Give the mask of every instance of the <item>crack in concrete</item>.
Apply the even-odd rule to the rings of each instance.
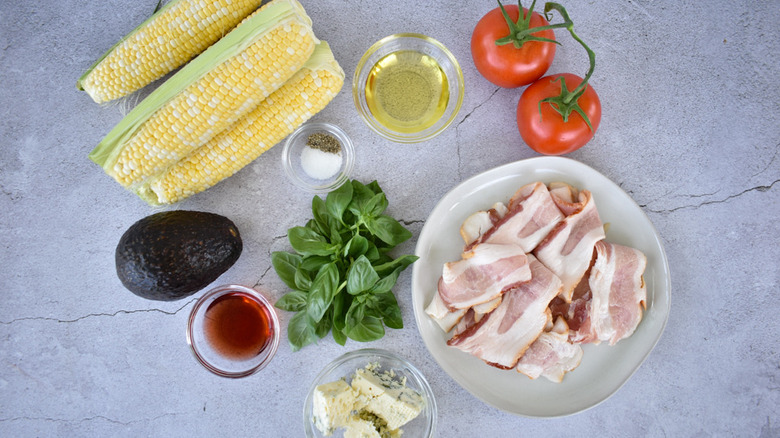
[[[417,219],[411,220],[399,219],[399,222],[407,226],[421,224],[425,222],[425,220],[421,220]]]
[[[22,198],[22,195],[15,191],[11,191],[7,190],[6,189],[3,185],[0,185],[0,192],[13,202],[17,201]]]
[[[488,97],[478,104],[472,108],[472,110],[465,114],[457,124],[455,127],[456,139],[456,148],[457,164],[458,180],[462,179],[461,166],[462,161],[461,156],[461,148],[459,127],[475,112],[484,105],[492,99],[501,89],[500,87],[497,87]]]
[[[254,284],[253,288],[259,288],[263,286],[263,284],[262,283],[265,277],[269,272],[271,270],[272,266],[268,266],[265,270],[260,276],[258,280],[254,282]]]
[[[457,130],[463,122],[464,123],[473,113],[484,105],[492,99],[501,89],[497,87],[487,98],[480,103],[475,106],[469,113],[465,114],[458,124],[455,126]]]
[[[127,426],[138,423],[153,421],[161,418],[181,415],[178,413],[166,413],[154,417],[128,421],[122,421],[114,419],[101,415],[92,416],[79,419],[70,419],[46,417],[39,417],[21,416],[5,418],[0,418],[0,423],[6,422],[23,421],[40,421],[62,423],[76,423],[89,422],[97,420],[103,420],[113,424]]]
[[[755,177],[763,173],[769,169],[769,168],[775,160],[780,152],[780,143],[778,143],[775,148],[775,152],[772,156],[768,163],[760,170],[752,175],[751,177]]]
[[[38,317],[34,316],[17,318],[9,321],[0,321],[0,324],[4,325],[8,325],[24,321],[50,321],[58,323],[73,323],[94,317],[113,317],[122,314],[150,313],[155,312],[167,315],[175,315],[195,301],[197,299],[193,298],[187,302],[182,306],[174,311],[168,311],[154,308],[150,309],[124,310],[118,310],[112,313],[92,313],[72,319],[62,319],[50,317]]]
[[[749,188],[737,193],[728,196],[722,199],[709,200],[696,204],[688,205],[684,205],[668,209],[657,210],[648,208],[646,203],[639,206],[648,210],[647,211],[654,213],[665,214],[672,213],[680,210],[695,209],[708,205],[719,204],[725,203],[754,191],[765,192],[770,190],[776,183],[780,182],[780,178],[772,182],[768,185],[761,185]],[[709,196],[706,194],[702,195],[687,195],[691,198],[695,198]]]
[[[269,245],[268,249],[268,253],[271,254],[272,252],[271,248],[277,241],[288,238],[288,235],[286,234],[284,235],[276,236],[271,238],[271,245]]]

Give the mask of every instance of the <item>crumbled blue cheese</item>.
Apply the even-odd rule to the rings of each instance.
[[[371,364],[357,371],[352,377],[351,386],[343,380],[320,385],[315,390],[313,405],[314,423],[325,436],[330,436],[336,428],[343,428],[345,438],[398,438],[402,435],[401,427],[418,416],[424,407],[424,401],[421,394],[406,386],[406,379],[396,379],[395,373],[391,371],[380,373],[378,364]]]
[[[405,379],[397,380],[392,372],[379,373],[377,369],[369,367],[357,371],[351,383],[353,389],[368,397],[366,410],[378,416],[384,420],[390,430],[397,429],[418,416],[423,407],[422,398],[420,394],[406,386]]]
[[[382,436],[372,421],[361,418],[357,416],[351,416],[343,426],[344,428],[344,438],[382,438]]]
[[[313,417],[315,425],[324,435],[329,436],[339,427],[345,424],[350,417],[352,416],[358,402],[357,392],[352,389],[350,385],[343,380],[339,380],[317,386],[313,398]]]

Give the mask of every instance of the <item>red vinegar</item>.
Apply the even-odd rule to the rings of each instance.
[[[271,317],[263,305],[250,295],[240,292],[233,292],[217,298],[208,308],[205,313],[204,328],[206,339],[216,352],[225,357],[234,360],[248,360],[260,354],[273,338],[273,330],[270,325]]]

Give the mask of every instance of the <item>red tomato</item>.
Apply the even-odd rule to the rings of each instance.
[[[591,122],[592,130],[580,114],[574,111],[568,116],[568,121],[564,122],[563,117],[548,103],[541,103],[541,116],[539,109],[539,103],[542,99],[561,95],[561,82],[559,77],[565,77],[567,89],[571,92],[581,83],[583,79],[573,74],[564,73],[547,76],[536,81],[524,91],[519,101],[517,111],[517,120],[520,133],[526,144],[534,150],[540,153],[550,155],[559,155],[573,152],[586,144],[594,135],[599,125],[601,117],[601,105],[598,96],[593,87],[588,84],[584,93],[578,98],[578,103]]]
[[[492,10],[482,17],[476,26],[472,35],[471,46],[472,57],[477,70],[489,81],[499,86],[507,88],[514,88],[529,84],[541,77],[549,68],[555,55],[556,44],[551,42],[527,41],[520,48],[516,48],[514,44],[496,45],[496,40],[509,36],[509,27],[499,7]],[[549,25],[548,21],[540,14],[532,12],[529,28]],[[517,23],[519,15],[519,6],[505,5],[505,9],[512,20]],[[555,36],[552,28],[531,34],[535,36],[554,40]],[[524,8],[524,15],[528,13],[528,8]]]

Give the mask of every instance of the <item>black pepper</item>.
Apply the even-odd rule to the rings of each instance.
[[[341,143],[333,136],[326,133],[315,133],[308,136],[306,145],[312,148],[318,149],[330,153],[339,153],[341,150]]]

